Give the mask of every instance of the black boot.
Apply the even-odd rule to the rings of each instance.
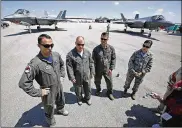
[[[95,95],[98,96],[101,94],[101,89],[96,89],[96,91]]]
[[[127,94],[127,89],[124,89],[124,94]]]
[[[106,93],[108,97],[110,100],[114,100],[115,99],[112,93],[112,91],[107,91],[107,93]]]
[[[56,122],[54,116],[51,118],[46,114],[45,113],[46,116],[45,117],[46,121],[50,128],[51,127],[56,125]]]
[[[133,91],[131,95],[131,97],[134,101],[135,99],[135,93],[137,93]]]

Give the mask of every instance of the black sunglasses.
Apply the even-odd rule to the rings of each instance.
[[[84,44],[76,44],[79,46],[84,46]]]
[[[109,39],[101,38],[101,40],[104,40],[105,41]]]
[[[149,46],[143,45],[143,47],[150,48]]]
[[[49,44],[51,45],[47,44],[43,45],[44,44],[39,44],[46,48],[51,48],[49,47],[53,48],[54,46],[54,44]]]

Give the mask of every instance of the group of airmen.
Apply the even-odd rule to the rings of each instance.
[[[54,46],[52,39],[49,35],[43,34],[38,37],[38,47],[40,48],[40,52],[30,61],[26,67],[22,76],[19,82],[19,87],[23,89],[28,95],[35,97],[41,97],[45,112],[46,122],[51,126],[55,125],[56,122],[54,116],[54,104],[56,104],[56,109],[57,113],[66,116],[68,115],[68,111],[64,109],[65,103],[65,99],[63,89],[62,81],[65,77],[65,65],[63,60],[58,52],[53,52],[52,49]],[[94,82],[96,86],[96,91],[95,95],[99,96],[101,93],[101,80],[103,75],[107,86],[107,95],[110,100],[114,100],[113,91],[113,86],[112,73],[115,68],[116,62],[116,55],[114,47],[109,44],[108,45],[109,35],[107,32],[102,32],[100,39],[101,43],[93,49],[92,53],[84,47],[85,43],[84,37],[80,36],[77,37],[75,43],[75,47],[67,54],[66,59],[66,66],[67,74],[69,79],[73,84],[78,103],[78,105],[82,105],[83,102],[85,102],[89,105],[91,105],[91,79],[94,78]],[[151,47],[153,42],[150,40],[146,40],[143,44],[142,48],[138,50],[133,53],[129,60],[128,66],[128,70],[124,87],[124,94],[127,94],[127,91],[130,87],[131,82],[135,78],[133,89],[131,96],[132,99],[135,100],[135,95],[138,90],[139,86],[142,82],[145,75],[151,70],[152,66],[153,59],[152,54],[148,51]],[[40,89],[35,88],[33,84],[34,78],[40,86]],[[81,96],[84,90],[84,97]]]

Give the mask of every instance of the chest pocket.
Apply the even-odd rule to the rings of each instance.
[[[45,64],[46,65],[41,65],[40,70],[40,74],[41,78],[40,78],[42,85],[41,86],[49,87],[56,84],[55,74],[52,66],[48,64],[47,65]]]
[[[137,65],[141,63],[142,63],[143,57],[141,57],[138,53],[135,57],[135,64]]]
[[[109,49],[110,50],[104,51],[104,58],[108,59],[109,62],[111,59],[111,53],[113,52]]]
[[[96,58],[99,59],[103,59],[104,54],[102,50],[98,50],[96,53]]]
[[[145,56],[147,57],[144,57],[144,63],[147,64],[148,63],[150,59],[149,56]]]
[[[73,58],[73,63],[74,67],[73,65],[74,69],[76,69],[78,72],[80,70],[82,61],[81,58],[80,58],[77,56]]]
[[[85,55],[83,55],[83,61],[86,66],[86,62],[87,63],[89,59],[87,54]]]

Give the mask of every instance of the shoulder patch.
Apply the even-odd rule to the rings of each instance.
[[[31,68],[29,65],[25,68],[25,73],[29,73]]]

